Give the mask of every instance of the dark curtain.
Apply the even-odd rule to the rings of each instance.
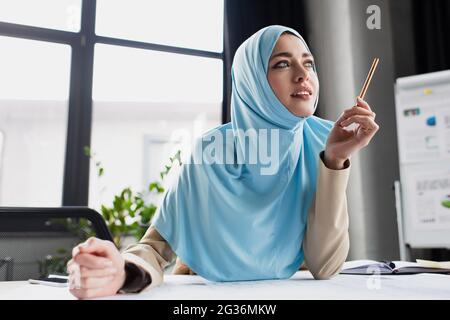
[[[275,24],[284,25],[296,29],[308,41],[306,35],[305,6],[303,0],[270,0],[264,1],[258,0],[225,0],[224,47],[225,58],[226,86],[225,86],[227,93],[224,97],[226,106],[224,118],[226,123],[230,121],[230,109],[231,81],[231,67],[234,54],[241,43],[258,30],[266,26]]]
[[[412,9],[414,33],[414,42],[416,54],[416,61],[417,73],[421,74],[425,73],[445,70],[450,68],[450,0],[412,0]]]

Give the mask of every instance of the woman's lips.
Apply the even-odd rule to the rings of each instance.
[[[306,101],[311,99],[312,95],[308,94],[310,93],[307,93],[303,94],[295,94],[291,95],[292,98],[304,100]]]

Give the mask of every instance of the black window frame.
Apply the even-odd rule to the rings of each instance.
[[[4,22],[0,22],[0,35],[4,36],[64,44],[70,45],[72,50],[70,72],[70,85],[65,159],[64,168],[62,206],[88,206],[90,160],[84,153],[85,146],[91,146],[92,116],[92,96],[94,48],[97,43],[149,50],[211,58],[221,59],[223,64],[223,80],[222,123],[228,122],[230,116],[228,108],[229,95],[228,95],[230,79],[228,72],[229,59],[225,48],[226,25],[225,0],[223,11],[223,48],[221,53],[208,51],[164,45],[154,43],[137,41],[95,35],[96,5],[97,0],[82,0],[81,7],[81,22],[79,32],[64,31],[25,25]]]

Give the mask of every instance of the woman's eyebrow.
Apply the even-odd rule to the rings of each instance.
[[[283,56],[284,57],[289,57],[289,58],[293,57],[293,54],[289,52],[279,52],[281,53],[274,54],[269,60],[269,61],[277,57]],[[303,58],[310,57],[312,58],[313,57],[311,53],[306,52],[302,54],[302,56]]]

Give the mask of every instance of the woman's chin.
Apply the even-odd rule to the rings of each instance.
[[[308,117],[314,114],[314,108],[310,106],[304,106],[300,107],[296,106],[295,107],[289,108],[287,108],[291,113],[298,117]]]

